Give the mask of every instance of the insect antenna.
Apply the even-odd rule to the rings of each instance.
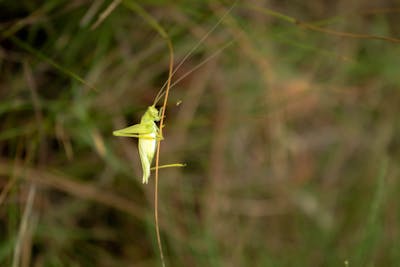
[[[232,40],[227,43],[214,52],[207,58],[203,61],[194,67],[184,74],[171,84],[170,88],[172,88],[192,73],[201,67],[214,58],[218,55],[224,50],[228,47],[233,44],[234,41]],[[160,99],[164,96],[165,92],[165,90],[161,91],[159,91],[157,95],[153,104],[153,105],[157,104]]]
[[[231,13],[236,4],[238,0],[236,0],[225,13],[221,16],[217,22],[197,43],[184,57],[178,64],[174,69],[171,75],[171,79],[174,75],[182,65],[193,53],[208,37],[222,22],[227,15]],[[170,86],[171,88],[178,83],[183,79],[189,75],[209,61],[220,53],[226,48],[234,42],[230,41],[222,47],[220,48],[205,60],[195,67],[187,72]],[[153,103],[153,106],[157,104],[161,100],[165,93],[165,87],[167,86],[168,80],[166,80],[160,89],[157,94]]]

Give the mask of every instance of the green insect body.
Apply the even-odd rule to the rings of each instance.
[[[155,122],[160,121],[161,117],[161,113],[152,104],[146,111],[142,117],[140,123],[129,127],[114,131],[113,135],[117,136],[130,137],[135,137],[139,139],[138,144],[139,153],[141,161],[142,166],[143,174],[142,182],[147,184],[150,175],[151,165],[153,159],[155,154],[157,144],[157,140],[163,139],[160,135],[160,131]]]

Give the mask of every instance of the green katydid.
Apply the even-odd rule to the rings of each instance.
[[[147,184],[150,175],[151,165],[156,149],[157,141],[164,139],[160,133],[160,131],[155,122],[161,121],[162,113],[162,109],[158,110],[155,106],[158,101],[163,97],[166,91],[163,91],[167,84],[167,81],[162,87],[157,95],[153,105],[149,106],[141,119],[140,123],[118,130],[113,131],[113,136],[130,137],[135,137],[139,139],[138,145],[140,158],[143,172],[142,182]],[[188,75],[216,56],[228,46],[232,44],[232,41],[226,44],[215,52],[204,61],[175,81],[170,87],[174,86]],[[158,169],[170,167],[183,167],[187,165],[176,162],[175,164],[162,165],[157,167]],[[172,74],[173,76],[177,70],[187,58],[194,49],[192,49],[179,64]],[[180,101],[176,104],[178,105],[183,101]]]
[[[147,184],[150,174],[152,161],[154,157],[158,141],[163,139],[161,130],[157,127],[156,122],[161,121],[162,124],[163,109],[158,110],[155,106],[162,97],[165,97],[164,108],[166,107],[167,96],[169,89],[175,85],[181,80],[217,55],[233,42],[230,42],[226,44],[211,55],[211,56],[177,80],[171,86],[171,81],[172,77],[184,62],[197,48],[208,36],[211,32],[215,30],[222,21],[225,16],[232,10],[236,2],[236,1],[230,8],[219,20],[185,56],[174,70],[173,69],[172,58],[173,60],[172,45],[167,37],[171,57],[169,78],[164,84],[158,93],[152,106],[149,106],[141,119],[140,123],[118,130],[114,131],[112,135],[126,137],[135,137],[139,139],[138,144],[139,152],[143,173],[142,182]],[[170,167],[182,167],[186,164],[178,164],[172,164],[160,166],[156,166],[156,169]]]
[[[138,144],[139,154],[142,166],[143,173],[142,182],[147,184],[150,174],[151,169],[152,171],[151,165],[156,149],[158,140],[162,140],[163,138],[155,122],[160,121],[162,116],[162,109],[158,110],[155,106],[158,101],[163,97],[166,92],[164,89],[167,85],[166,81],[155,98],[153,105],[149,106],[141,119],[140,123],[112,132],[114,136],[129,137],[135,137],[139,139]],[[188,75],[197,69],[216,56],[228,46],[232,44],[232,40],[220,48],[204,61],[178,79],[170,87],[174,86]],[[218,24],[217,23],[211,31],[207,33],[197,45],[185,56],[172,73],[171,76],[175,74],[178,69],[188,57]],[[158,166],[157,169],[172,167],[182,167],[187,166],[184,164],[176,163],[166,165]]]
[[[147,184],[150,175],[150,171],[155,168],[151,168],[151,164],[156,150],[157,141],[163,139],[160,133],[160,131],[156,123],[156,122],[160,121],[162,114],[162,109],[158,110],[155,105],[159,100],[162,96],[162,88],[155,101],[152,106],[149,106],[144,114],[141,118],[140,124],[136,124],[113,132],[113,136],[130,137],[135,137],[139,139],[138,144],[139,153],[142,166],[143,175],[142,182]],[[159,166],[158,169],[162,168],[173,167],[182,167],[186,165],[177,163],[175,164],[171,164]]]
[[[162,139],[159,129],[155,122],[160,121],[161,117],[161,112],[158,111],[154,104],[149,107],[142,117],[140,123],[129,127],[114,131],[113,135],[117,136],[132,137],[136,137],[139,139],[138,144],[140,158],[142,166],[143,173],[142,182],[147,184],[150,173],[151,164],[156,150],[157,139]]]

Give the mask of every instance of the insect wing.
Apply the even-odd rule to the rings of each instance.
[[[138,146],[139,150],[139,153],[142,165],[143,175],[142,182],[147,184],[150,174],[150,170],[152,161],[154,157],[155,151],[156,151],[157,139],[156,140],[158,130],[157,126],[153,123],[153,131],[150,133],[143,136],[143,138],[139,138]]]

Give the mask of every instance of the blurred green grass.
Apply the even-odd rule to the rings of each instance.
[[[175,81],[200,64],[228,42],[235,42],[185,78],[171,90],[161,157],[161,163],[185,162],[189,165],[183,169],[160,170],[160,214],[162,238],[169,266],[325,266],[330,267],[347,266],[400,266],[399,209],[399,144],[400,77],[398,73],[399,44],[382,40],[349,38],[313,31],[260,11],[263,7],[303,21],[340,31],[398,38],[398,9],[388,1],[366,3],[360,0],[330,2],[271,1],[266,5],[260,1],[252,1],[259,9],[251,9],[241,0],[223,21],[176,73]],[[126,8],[128,1],[118,6],[95,30],[90,29],[110,1],[60,1],[0,1],[0,177],[0,266],[13,266],[18,237],[22,240],[19,266],[158,266],[159,260],[153,221],[153,184],[142,186],[136,140],[112,137],[112,131],[137,122],[167,77],[169,56],[165,41],[141,14]],[[153,1],[137,2],[170,34],[178,63],[217,22],[232,3],[211,1]],[[34,186],[37,190],[24,235],[20,234],[29,192]]]

